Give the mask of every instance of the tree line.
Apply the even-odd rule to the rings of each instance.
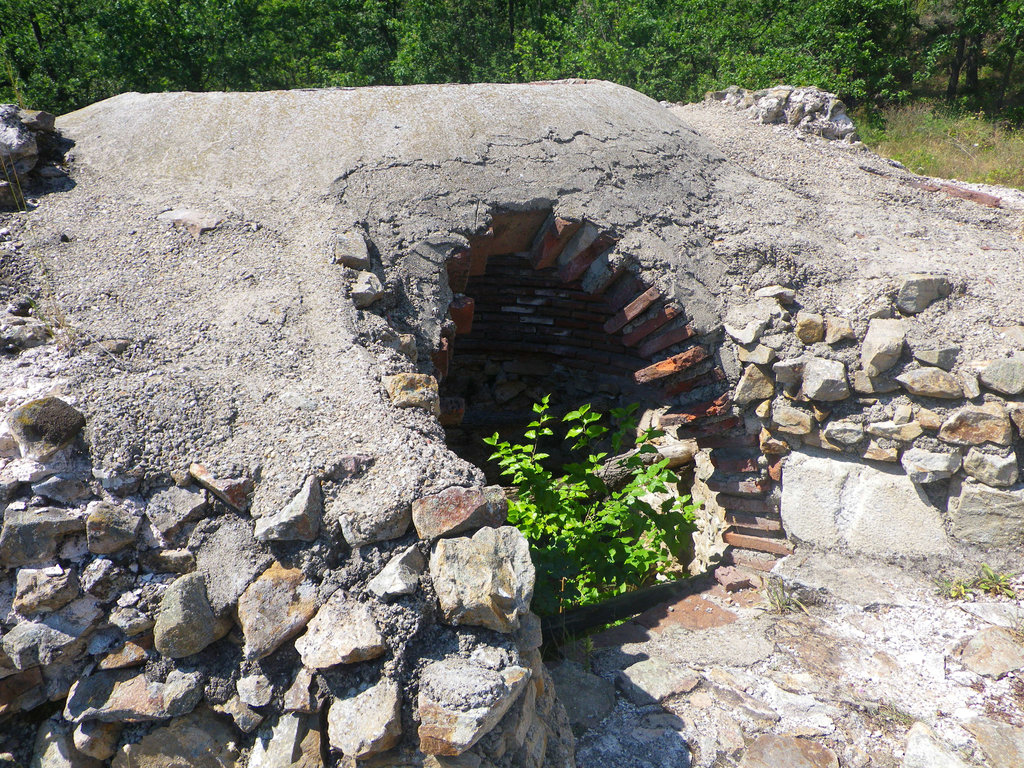
[[[854,103],[881,107],[923,94],[940,96],[955,105],[1024,120],[1024,0],[0,0],[0,102],[11,101],[62,113],[124,91],[239,90],[445,82],[514,82],[571,77],[604,78],[632,87],[661,100],[690,101],[731,84],[754,88],[780,83],[819,85]]]

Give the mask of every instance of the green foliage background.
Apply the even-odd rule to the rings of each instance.
[[[1020,117],[1024,93],[1024,0],[222,0],[0,0],[0,101],[24,100],[24,104],[61,113],[126,90],[237,90],[436,82],[515,81],[572,77],[607,78],[668,101],[696,100],[706,91],[732,84],[758,88],[776,83],[813,84],[837,92],[851,102],[878,105],[905,100],[911,93],[934,92],[957,104]]]

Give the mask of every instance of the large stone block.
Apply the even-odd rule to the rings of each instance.
[[[939,510],[932,506],[909,478],[901,472],[802,452],[794,452],[786,461],[783,471],[781,513],[786,530],[797,539],[822,547],[840,547],[871,554],[930,554],[947,550],[948,544]]]
[[[950,494],[948,515],[951,523],[951,533],[956,539],[983,546],[1000,548],[1017,547],[1024,543],[1024,489],[1002,490],[971,482],[954,483]]]

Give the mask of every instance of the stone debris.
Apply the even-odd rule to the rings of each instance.
[[[206,232],[215,230],[221,222],[220,218],[208,212],[186,208],[165,211],[157,216],[157,220],[168,224],[174,227],[179,227],[185,229],[197,239]]]
[[[1016,396],[1024,392],[1024,360],[1016,358],[996,360],[988,364],[980,373],[980,381],[988,388],[1006,395]]]
[[[436,416],[440,415],[440,404],[437,387],[437,381],[433,377],[420,374],[405,374],[386,376],[382,380],[392,402],[396,407],[405,408],[413,407],[425,410]]]
[[[154,643],[158,652],[170,658],[182,658],[199,652],[216,640],[214,613],[207,598],[205,582],[201,574],[194,573],[181,576],[169,585],[162,597],[154,628]]]
[[[896,381],[903,385],[908,392],[913,395],[946,399],[962,399],[964,394],[961,384],[954,376],[938,368],[922,368],[908,371],[896,377]]]
[[[270,703],[273,693],[273,686],[269,678],[261,674],[257,674],[244,677],[238,680],[236,684],[239,699],[244,703],[253,707],[263,707]]]
[[[743,405],[773,397],[775,392],[774,384],[758,365],[751,364],[746,367],[737,385],[733,398],[736,403]]]
[[[369,606],[359,602],[342,590],[337,590],[319,610],[309,623],[306,633],[297,639],[295,645],[304,665],[312,669],[323,669],[340,664],[347,664],[377,658],[386,652],[383,638]]]
[[[362,271],[368,270],[372,267],[365,236],[360,230],[352,228],[339,233],[335,238],[332,259],[332,263],[338,264]]]
[[[953,345],[933,347],[924,348],[914,347],[913,352],[914,358],[921,363],[930,366],[935,366],[946,371],[951,371],[957,363],[957,359],[961,351],[960,347]]]
[[[268,736],[260,736],[255,742],[246,768],[322,768],[320,730],[304,716],[292,714],[282,714]]]
[[[952,290],[952,286],[948,278],[942,276],[919,274],[902,276],[896,299],[899,310],[905,314],[912,315],[922,312],[936,300],[948,296]]]
[[[1011,630],[1000,627],[989,627],[984,629],[968,641],[959,656],[960,662],[968,669],[977,674],[994,678],[998,678],[1024,667],[1024,645]]]
[[[189,467],[189,472],[196,482],[225,504],[241,512],[248,510],[254,487],[250,477],[227,478],[217,478],[201,464],[194,463]]]
[[[397,685],[390,681],[382,681],[348,697],[335,699],[331,702],[327,716],[329,741],[332,747],[341,751],[344,756],[357,759],[363,759],[388,750],[397,744],[401,736],[401,697]]]
[[[802,381],[802,390],[804,395],[811,400],[826,401],[836,401],[848,398],[850,393],[844,364],[838,361],[828,360],[820,358],[813,357],[805,359]]]
[[[831,346],[844,341],[856,341],[856,335],[851,323],[847,318],[830,315],[825,315],[825,334],[824,339],[825,343]]]
[[[278,513],[264,516],[257,519],[255,529],[255,537],[262,541],[314,541],[319,534],[323,509],[323,498],[319,480],[314,477],[308,477],[299,493]]]
[[[0,531],[0,562],[9,568],[44,563],[53,559],[60,541],[68,536],[86,531],[86,522],[83,512],[52,507],[34,507],[20,508],[8,507],[3,518],[3,527]]]
[[[894,366],[902,354],[906,333],[904,321],[887,319],[875,319],[870,321],[869,327],[861,348],[861,363],[865,373],[870,378],[877,377]]]
[[[154,493],[149,499],[146,509],[146,516],[162,535],[166,536],[175,533],[182,525],[199,520],[208,509],[204,492],[195,488],[183,488],[174,486]]]
[[[189,715],[175,720],[166,726],[155,729],[136,743],[123,746],[114,757],[111,768],[174,768],[186,766],[190,768],[237,768],[239,755],[237,738],[224,718],[219,717],[210,710],[202,708]]]
[[[951,477],[961,466],[962,458],[960,452],[944,453],[932,452],[917,448],[913,448],[904,452],[901,458],[901,464],[910,479],[919,484],[933,483]]]
[[[446,621],[455,624],[481,626],[507,633],[518,629],[521,616],[528,613],[534,586],[535,570],[530,558],[528,544],[522,533],[513,526],[482,528],[470,538],[442,539],[435,544],[430,557],[429,570]]]
[[[379,278],[371,272],[363,271],[358,273],[351,287],[350,295],[354,305],[358,309],[365,309],[381,299],[385,293],[384,288]]]
[[[300,569],[286,569],[276,561],[254,581],[239,598],[237,612],[245,643],[245,655],[247,659],[258,660],[271,654],[287,641],[299,634],[314,616],[316,609],[316,587],[306,579]]]
[[[932,729],[922,722],[916,722],[910,729],[907,739],[903,763],[903,768],[971,768],[968,764],[959,758],[935,733]]]
[[[979,406],[968,405],[957,410],[948,417],[940,429],[939,439],[958,445],[980,445],[989,442],[999,445],[1010,445],[1013,439],[1011,423],[1006,411],[1001,404],[992,402]]]
[[[653,703],[660,703],[676,695],[688,693],[698,686],[700,679],[692,670],[682,665],[672,663],[659,658],[640,661],[620,671],[617,676],[616,683],[626,696],[637,706],[644,706]]]
[[[76,682],[71,688],[64,711],[64,718],[75,723],[90,720],[99,720],[105,722],[140,722],[181,716],[192,711],[202,698],[203,675],[199,672],[186,673],[179,670],[172,671],[164,682],[150,681],[145,675],[134,670],[99,671]]]
[[[76,749],[83,754],[101,761],[106,761],[113,757],[116,751],[116,747],[122,731],[122,726],[117,723],[105,723],[97,721],[86,721],[76,725],[73,732],[73,742]]]
[[[206,583],[208,597],[215,614],[220,615],[235,605],[238,599],[252,581],[270,565],[273,558],[264,545],[255,539],[252,528],[247,520],[238,515],[229,513],[214,519],[205,519],[196,526],[189,538],[188,547],[195,557],[197,572],[202,574]]]
[[[18,570],[13,605],[14,609],[26,617],[34,613],[51,612],[59,609],[78,597],[82,593],[74,569],[64,569],[59,564],[38,569],[24,568]]]
[[[982,452],[976,448],[970,448],[963,462],[963,467],[966,474],[989,486],[1006,487],[1014,485],[1018,479],[1018,468],[1016,456],[1012,453],[1007,456]]]
[[[426,665],[421,675],[417,707],[420,720],[419,735],[421,750],[429,754],[445,756],[457,756],[463,754],[498,723],[525,688],[531,676],[530,670],[519,667],[508,667],[499,672],[466,660],[452,659]]]
[[[87,508],[86,529],[89,551],[95,554],[103,555],[116,553],[135,543],[142,517],[123,506],[101,501],[89,503]]]
[[[379,574],[367,583],[367,589],[382,599],[404,595],[413,594],[418,587],[420,578],[426,569],[427,560],[417,547],[413,545],[393,556]]]
[[[1016,768],[1024,764],[1024,728],[982,717],[978,717],[964,723],[964,727],[977,739],[989,763],[991,768]]]
[[[790,86],[780,86],[754,91],[731,86],[727,90],[710,92],[707,97],[748,113],[751,118],[766,124],[784,124],[798,132],[816,135],[831,140],[853,142],[858,140],[855,125],[846,113],[846,107],[836,95],[815,87],[794,88]]]
[[[788,768],[839,768],[840,764],[836,755],[829,749],[816,742],[790,735],[766,735],[758,737],[747,748],[738,768],[780,768],[784,765]]]
[[[51,720],[47,720],[40,727],[34,744],[32,768],[92,768],[101,768],[102,760],[83,753],[77,748],[71,735],[65,728]]]
[[[507,511],[507,501],[501,486],[488,486],[484,488],[471,488],[453,487],[432,495],[422,497],[412,502],[412,520],[419,537],[424,540],[431,540],[487,526],[498,527],[506,523]]]

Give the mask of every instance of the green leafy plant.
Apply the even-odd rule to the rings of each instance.
[[[661,434],[649,429],[638,435],[632,416],[638,405],[612,410],[608,419],[586,404],[558,419],[550,413],[550,395],[533,406],[537,418],[527,426],[522,443],[503,442],[497,433],[484,441],[495,449],[492,457],[517,490],[509,503],[509,519],[530,540],[538,576],[533,607],[540,613],[553,614],[570,605],[588,604],[641,587],[668,570],[678,556],[690,550],[696,508],[687,496],[669,495],[670,487],[680,481],[663,460],[654,459],[657,450],[648,442]],[[550,456],[540,446],[562,440],[571,459],[554,473]],[[609,453],[609,448],[619,468],[627,471],[623,482],[607,486],[601,473]],[[653,501],[653,494],[665,494],[664,500]]]
[[[974,594],[974,589],[971,582],[961,579],[952,579],[944,577],[939,577],[934,580],[936,587],[936,594],[947,599],[958,600],[966,600]]]
[[[997,572],[986,564],[981,565],[981,572],[975,581],[974,584],[979,590],[987,594],[995,596],[1003,596],[1011,598],[1016,598],[1016,591],[1010,583],[1010,575],[1005,573]]]
[[[780,615],[800,611],[807,613],[806,607],[795,595],[794,590],[787,589],[782,579],[766,579],[761,590],[767,604],[767,610]]]

